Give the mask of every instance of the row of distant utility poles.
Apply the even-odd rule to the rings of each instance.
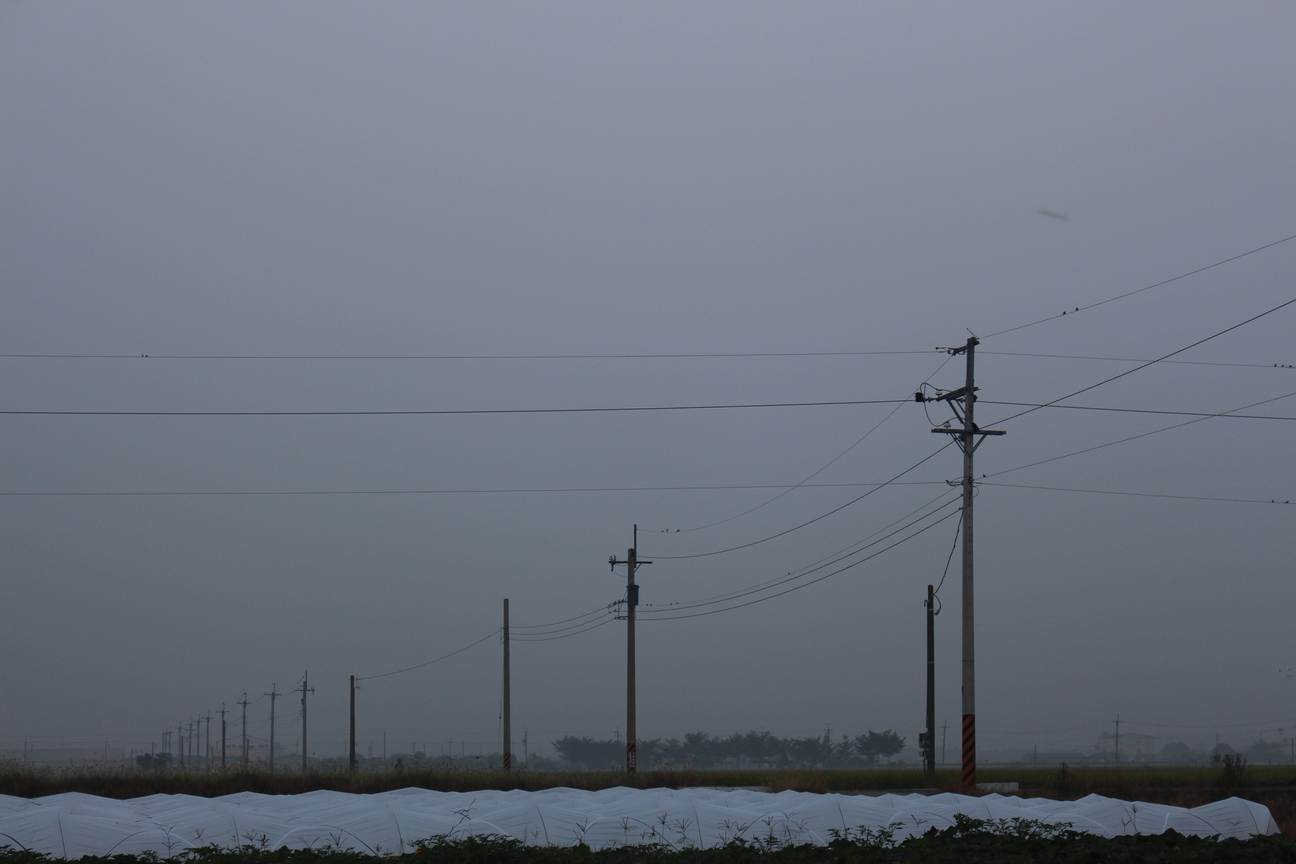
[[[201,761],[210,769],[214,758],[211,745],[211,725],[212,713],[208,712],[207,716],[176,727],[176,750],[178,757],[177,764],[181,767],[186,766],[185,755],[189,753],[189,765],[195,766]],[[308,683],[308,673],[305,673],[299,686],[292,691],[301,693],[301,739],[302,743],[301,764],[302,771],[307,770],[307,695],[315,691]],[[275,705],[277,697],[287,695],[277,691],[277,685],[272,684],[272,690],[263,695],[270,697],[270,721],[268,767],[272,772],[275,767]],[[235,703],[242,707],[241,732],[241,764],[246,768],[249,764],[249,746],[247,716],[247,707],[250,703],[245,692],[242,699]],[[227,729],[226,716],[229,712],[224,703],[216,713],[220,713],[220,768],[227,768]],[[200,760],[197,751],[197,743],[201,735],[204,721],[206,725],[206,759]],[[163,732],[163,751],[171,753],[170,729]]]
[[[963,453],[961,526],[962,540],[962,784],[970,788],[976,785],[977,762],[976,755],[975,690],[973,509],[974,491],[973,454],[986,437],[1004,435],[1004,431],[981,430],[973,421],[976,388],[974,380],[974,352],[979,340],[972,335],[963,346],[945,349],[952,355],[965,354],[967,380],[963,387],[931,397],[920,391],[914,396],[917,402],[939,401],[948,403],[960,424],[957,428],[947,423],[930,431],[951,436]],[[627,624],[626,707],[627,716],[625,768],[628,774],[637,771],[635,647],[635,612],[638,602],[637,569],[653,562],[637,558],[637,524],[625,559],[608,558],[613,571],[620,564],[627,565],[627,587],[624,618]],[[934,588],[929,584],[925,603],[927,624],[926,731],[919,735],[926,785],[935,788],[935,681],[934,618],[938,610]],[[511,708],[508,598],[503,601],[503,656],[502,745],[504,770],[511,770]],[[357,769],[355,718],[355,675],[351,676],[350,711],[349,766],[353,772]],[[303,737],[305,724],[305,701],[303,695]]]

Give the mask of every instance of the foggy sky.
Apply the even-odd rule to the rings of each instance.
[[[0,408],[11,411],[375,411],[629,407],[906,399],[921,385],[960,387],[963,362],[937,350],[977,335],[981,426],[1060,397],[1214,334],[1295,297],[1296,240],[1091,310],[990,336],[1204,267],[1296,233],[1296,14],[1285,4],[309,4],[8,3],[0,11]],[[639,524],[643,604],[691,601],[776,578],[856,543],[937,496],[963,469],[953,447],[891,486],[808,527],[737,552],[679,561],[663,557],[731,548],[789,529],[857,498],[867,487],[829,484],[782,490],[658,488],[797,485],[841,454],[811,484],[883,483],[946,443],[914,402],[878,405],[608,413],[262,417],[2,415],[0,747],[99,742],[148,747],[164,730],[242,698],[262,735],[271,684],[287,690],[309,669],[312,752],[340,754],[346,734],[346,676],[384,674],[452,652],[494,631],[507,596],[515,624],[542,624],[595,610],[620,598],[631,525]],[[1269,502],[1293,499],[1292,421],[1216,418],[985,480],[976,502],[978,717],[982,749],[1089,745],[1113,724],[1169,740],[1290,736],[1295,719],[1291,506],[1014,488],[993,483]],[[707,617],[639,625],[639,736],[766,729],[783,736],[895,728],[915,742],[923,711],[925,585],[939,581],[955,535],[952,519],[872,561],[779,599]],[[1296,392],[1293,305],[1174,357],[1145,368],[1064,404],[1217,413]],[[513,730],[536,750],[563,733],[607,737],[624,728],[624,625],[618,621],[571,639],[513,645]],[[364,682],[358,701],[360,741],[492,743],[498,733],[500,646],[490,641],[424,670]],[[1193,418],[1050,408],[1009,421],[976,454],[987,476]],[[955,556],[938,621],[938,723],[959,719],[959,569]],[[1242,413],[1296,417],[1290,397]],[[827,356],[628,357],[878,351]],[[371,493],[375,494],[54,495],[70,493]],[[280,741],[297,733],[282,701]]]

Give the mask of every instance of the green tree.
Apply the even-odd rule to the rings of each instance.
[[[901,737],[893,730],[885,730],[879,733],[870,729],[866,735],[859,735],[855,737],[855,751],[869,764],[875,764],[881,759],[889,759],[903,751],[905,744],[905,739]]]

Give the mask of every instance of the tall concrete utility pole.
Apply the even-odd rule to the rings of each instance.
[[[205,719],[206,726],[205,731],[205,770],[210,771],[212,751],[211,750],[211,712],[209,712]]]
[[[307,693],[314,693],[314,688],[308,688],[308,673],[304,673],[300,690],[301,694],[302,716],[302,761],[301,768],[304,774],[307,768]]]
[[[635,576],[638,566],[652,563],[651,561],[639,561],[636,554],[637,540],[637,523],[633,529],[632,539],[634,544],[627,552],[627,559],[620,561],[611,555],[609,562],[614,570],[617,564],[625,563],[628,567],[627,576],[626,614],[627,628],[627,718],[626,743],[626,773],[636,773],[637,767],[635,654],[635,609],[638,603],[638,586],[635,581]]]
[[[511,746],[511,703],[510,670],[509,615],[509,599],[503,598],[503,625],[502,629],[503,649],[502,738],[503,770],[510,771],[512,759]]]
[[[274,769],[275,743],[275,701],[278,695],[276,684],[272,683],[272,691],[264,695],[270,696],[271,700],[270,723],[270,736],[268,770],[272,773]]]
[[[974,492],[973,454],[987,435],[1005,435],[1003,431],[981,430],[973,421],[976,386],[974,382],[974,350],[979,340],[973,335],[963,347],[946,349],[951,355],[964,354],[966,358],[966,382],[964,387],[929,399],[921,392],[916,395],[917,401],[946,401],[962,423],[962,428],[938,427],[932,433],[952,435],[963,453],[962,550],[962,703],[963,714],[962,782],[965,787],[976,787],[975,675],[974,626],[973,508]]]
[[[350,675],[350,700],[349,745],[349,769],[352,773],[356,772],[358,767],[356,749],[355,701],[356,679],[354,675]]]
[[[179,764],[182,768],[185,764],[184,753],[184,748],[183,725],[178,725],[177,730],[177,749],[179,756]]]

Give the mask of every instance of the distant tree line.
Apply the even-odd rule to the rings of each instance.
[[[681,739],[642,739],[637,742],[637,760],[641,767],[716,769],[723,768],[844,768],[874,765],[902,753],[906,741],[893,730],[869,731],[865,734],[831,741],[827,734],[808,738],[778,737],[766,732],[735,733],[724,737],[697,732],[687,734]],[[593,770],[620,768],[625,763],[625,744],[618,740],[600,740],[590,737],[563,736],[552,743],[560,760],[576,767]]]

